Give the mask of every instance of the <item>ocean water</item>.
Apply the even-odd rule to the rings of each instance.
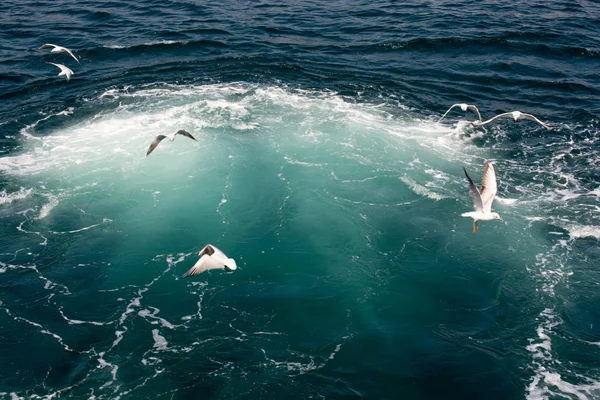
[[[4,0],[0,22],[0,398],[179,399],[365,398],[370,399],[600,399],[600,26],[600,4],[590,1],[435,1],[379,2],[362,1],[116,2]],[[498,177],[498,195],[493,207],[505,221],[480,222],[480,232],[472,235],[472,221],[459,215],[473,209],[462,167],[479,183],[485,160],[493,160]],[[475,116],[456,109],[439,125],[437,119],[457,101],[478,105],[485,119],[513,109],[531,113],[554,127],[550,131],[529,120],[515,124],[507,118],[481,128],[469,123]],[[210,271],[189,279],[180,279],[208,242],[238,261],[236,272]],[[147,158],[144,153],[155,135],[188,129],[198,140],[165,141]],[[66,54],[37,49],[46,42],[72,48],[81,65]],[[49,62],[64,63],[75,72],[68,83]]]

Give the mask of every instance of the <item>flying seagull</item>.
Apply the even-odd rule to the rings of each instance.
[[[550,126],[544,123],[534,116],[530,114],[519,112],[521,111],[514,111],[512,112],[508,112],[500,114],[486,121],[478,123],[478,125],[484,125],[489,123],[499,118],[508,116],[512,117],[515,123],[522,119],[530,119],[535,121],[544,127],[550,130]]]
[[[191,139],[196,140],[190,133],[185,130],[180,130],[176,132],[176,133],[168,135],[158,135],[150,145],[147,151],[146,156],[148,156],[158,145],[163,139],[168,138],[171,142],[174,141],[176,135],[179,134],[187,137]]]
[[[224,253],[214,246],[207,244],[199,253],[200,259],[196,262],[194,266],[185,273],[182,278],[199,274],[207,270],[220,269],[224,269],[227,273],[238,269],[235,260],[227,257]]]
[[[64,47],[48,43],[41,46],[40,49],[46,48],[49,47],[54,47],[51,51],[51,53],[65,52],[69,54],[72,57],[79,63],[81,63],[79,61],[70,50]]]
[[[61,72],[56,76],[60,76],[65,75],[68,82],[73,74],[73,71],[64,65],[62,64],[58,64],[50,62],[47,63],[54,65],[59,68],[60,68]]]
[[[469,109],[473,110],[478,116],[479,122],[483,121],[480,113],[478,109],[475,105],[472,105],[464,103],[459,103],[451,106],[446,112],[438,121],[438,123],[454,108],[458,106],[463,110],[461,111],[466,111]]]
[[[467,212],[460,215],[464,217],[470,217],[474,219],[473,226],[473,235],[477,232],[479,228],[477,222],[480,220],[492,220],[496,219],[502,221],[498,213],[494,212],[491,212],[491,206],[497,191],[496,175],[492,163],[486,160],[481,189],[478,190],[464,167],[463,168],[466,177],[469,183],[470,191],[469,193],[473,200],[474,204],[475,212]]]

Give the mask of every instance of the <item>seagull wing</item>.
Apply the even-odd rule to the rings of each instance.
[[[480,122],[482,121],[482,117],[478,109],[475,105],[468,105],[468,108],[474,111],[478,116]]]
[[[71,50],[68,49],[64,47],[60,47],[64,50],[63,51],[67,52],[71,57],[72,57],[80,64],[79,60],[74,55]]]
[[[222,251],[214,246],[211,246],[211,247],[213,251],[213,257],[220,259],[224,259],[223,260],[228,258]]]
[[[496,174],[493,166],[490,161],[486,161],[483,175],[482,180],[482,185],[480,190],[480,194],[483,206],[484,212],[488,213],[492,211],[491,210],[492,203],[497,192],[497,187]]]
[[[461,104],[455,104],[451,106],[443,115],[438,121],[438,123],[454,108],[460,105]]]
[[[481,196],[478,189],[477,188],[470,177],[469,176],[465,168],[463,167],[464,172],[467,179],[469,183],[470,190],[469,194],[472,198],[474,202],[474,207],[477,212],[483,212],[483,204]]]
[[[39,49],[43,49],[49,47],[55,47],[53,48],[57,47],[56,45],[47,43],[48,44],[45,44],[40,47],[39,48]]]
[[[489,123],[499,118],[507,116],[511,116],[512,118],[512,112],[506,112],[508,113],[504,113],[497,115],[494,117],[486,121],[480,123],[477,125],[484,125]]]
[[[550,129],[550,126],[544,123],[534,116],[530,114],[524,113],[523,113],[520,115],[524,118],[531,119],[537,122],[543,126],[548,129]]]
[[[191,139],[196,140],[194,136],[185,130],[180,130],[176,132],[175,135],[177,135],[177,134],[185,136]]]
[[[200,251],[198,255],[201,256],[205,255],[205,254],[210,256],[215,253],[215,250],[213,246],[209,244],[208,244]]]
[[[147,151],[146,156],[148,156],[158,145],[166,136],[164,135],[158,135],[150,145]]]
[[[214,259],[210,256],[205,254],[196,262],[194,266],[187,271],[181,278],[185,278],[191,276],[197,275],[207,270],[214,269],[222,268],[223,264]]]
[[[61,72],[60,71],[59,75],[63,75],[63,74],[67,76],[67,78],[68,80],[73,73],[74,72],[64,65],[50,62],[48,63],[54,65],[59,68],[60,68]]]

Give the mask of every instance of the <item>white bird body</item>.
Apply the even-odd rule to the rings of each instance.
[[[196,262],[194,266],[187,271],[182,277],[183,278],[196,275],[208,270],[221,269],[230,272],[236,270],[237,266],[235,260],[229,258],[219,249],[212,245],[208,244],[199,253],[200,259]]]
[[[478,116],[479,122],[483,121],[480,113],[478,109],[475,105],[472,105],[464,103],[458,103],[451,106],[438,121],[438,124],[453,108],[458,107],[460,107],[462,111],[466,111],[470,109],[474,111]]]
[[[60,68],[61,72],[56,76],[60,76],[65,75],[68,82],[73,74],[73,71],[64,65],[62,64],[58,64],[50,62],[48,63],[54,65],[59,68]]]
[[[46,48],[49,47],[53,47],[53,48],[50,53],[54,53],[65,52],[69,54],[72,57],[79,63],[81,63],[79,61],[74,55],[71,50],[68,49],[62,46],[60,46],[53,44],[48,44],[41,45],[40,49]]]
[[[473,235],[479,230],[477,223],[480,220],[492,220],[496,219],[502,221],[498,213],[491,211],[491,207],[497,191],[496,175],[492,163],[486,160],[481,189],[477,189],[477,188],[465,169],[463,168],[466,177],[469,183],[470,192],[469,193],[473,200],[475,211],[461,214],[461,216],[473,218]]]
[[[515,123],[522,119],[530,119],[538,123],[544,127],[550,130],[550,126],[546,124],[541,121],[536,117],[532,115],[527,113],[523,113],[519,111],[511,111],[513,112],[508,112],[500,114],[486,121],[478,123],[478,125],[484,125],[489,123],[499,118],[506,117],[512,117]]]
[[[150,145],[147,151],[146,156],[148,156],[158,145],[163,139],[167,138],[172,142],[173,142],[177,134],[187,137],[191,139],[196,140],[195,137],[188,132],[184,130],[180,130],[172,134],[166,135],[158,135]]]

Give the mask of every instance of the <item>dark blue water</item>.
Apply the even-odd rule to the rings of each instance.
[[[0,392],[2,398],[231,398],[590,399],[600,397],[600,246],[600,4],[586,1],[478,2],[202,2],[43,2],[3,1],[0,22]],[[493,160],[498,177],[498,195],[493,207],[505,221],[482,222],[475,236],[470,221],[459,214],[473,209],[462,167],[479,183],[485,160]],[[235,273],[212,271],[184,280],[179,277],[197,261],[197,251],[210,242],[238,261]],[[457,101],[478,105],[485,119],[513,109],[531,113],[552,126],[549,131],[534,122],[503,119],[484,127],[471,124],[474,114],[456,109],[440,124],[436,120]],[[190,130],[198,141],[181,138],[164,142],[146,159],[145,150],[156,134]],[[81,65],[66,54],[37,49],[46,42],[71,48]],[[68,83],[49,62],[65,64],[75,72]]]

